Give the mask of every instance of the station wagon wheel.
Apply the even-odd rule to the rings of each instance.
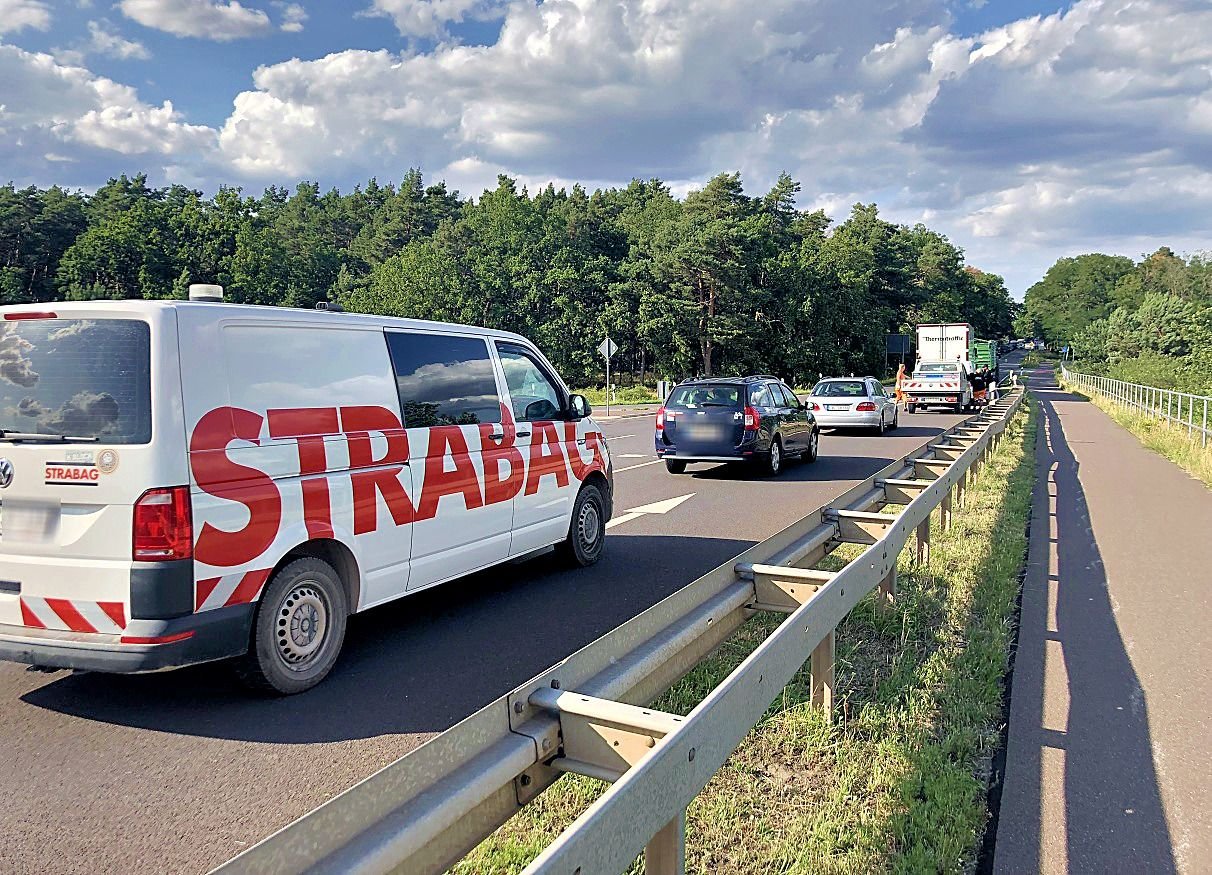
[[[595,483],[586,483],[582,488],[574,504],[567,537],[559,546],[560,551],[571,563],[584,567],[594,564],[600,559],[604,549],[607,516],[606,504],[602,491]]]
[[[809,443],[809,448],[804,457],[805,461],[809,463],[816,463],[819,453],[819,444],[820,430],[815,428],[812,432]]]
[[[313,558],[301,558],[283,567],[269,581],[257,606],[249,652],[236,664],[237,672],[244,682],[255,689],[285,695],[301,692],[319,683],[332,670],[342,646],[348,611],[345,589],[336,571],[326,562]]]
[[[771,444],[770,453],[764,464],[764,473],[770,476],[775,476],[781,471],[782,465],[782,448],[780,439],[776,437]]]

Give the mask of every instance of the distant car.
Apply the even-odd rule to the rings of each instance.
[[[778,474],[788,457],[797,457],[807,462],[814,462],[818,455],[820,429],[813,415],[795,393],[777,378],[768,375],[733,378],[700,378],[684,381],[674,388],[656,417],[655,448],[670,473],[682,474],[689,462],[748,463],[757,465],[768,475]]]
[[[829,378],[819,381],[812,390],[808,405],[819,426],[827,427],[872,429],[878,433],[897,428],[899,410],[894,397],[888,395],[879,381],[872,377],[858,378]]]

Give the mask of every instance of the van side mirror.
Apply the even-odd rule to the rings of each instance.
[[[592,412],[592,408],[589,402],[583,395],[577,394],[572,394],[569,398],[569,406],[572,418],[578,420],[586,418],[590,416]]]

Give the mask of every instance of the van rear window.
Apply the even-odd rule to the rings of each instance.
[[[6,321],[0,331],[0,428],[14,432],[94,438],[103,443],[138,444],[151,441],[150,330],[147,322],[125,319],[50,319]]]

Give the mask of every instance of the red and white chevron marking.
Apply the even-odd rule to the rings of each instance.
[[[272,569],[262,569],[214,578],[199,580],[196,585],[196,613],[234,605],[247,604],[257,599]]]
[[[24,625],[28,627],[89,633],[118,634],[123,632],[127,624],[123,602],[101,602],[20,596],[20,606]]]

